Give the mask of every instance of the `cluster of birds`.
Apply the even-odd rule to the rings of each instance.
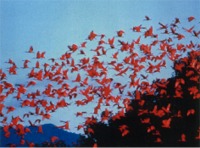
[[[10,136],[9,128],[14,128],[19,136],[21,136],[21,145],[25,144],[24,134],[31,131],[23,125],[24,121],[28,121],[31,126],[38,126],[38,132],[41,133],[43,132],[41,124],[43,120],[50,120],[51,114],[62,108],[66,108],[71,105],[77,107],[88,106],[96,104],[94,108],[89,108],[92,112],[92,116],[86,111],[80,111],[76,113],[76,117],[84,117],[85,122],[77,126],[78,131],[81,129],[86,130],[84,127],[91,123],[97,122],[94,116],[99,117],[99,121],[106,122],[110,117],[114,120],[118,119],[128,111],[132,109],[129,105],[132,99],[140,99],[140,93],[135,89],[139,88],[141,93],[154,94],[157,86],[165,87],[167,82],[165,78],[159,83],[153,88],[150,84],[150,77],[154,77],[154,74],[158,74],[169,67],[169,63],[174,61],[191,51],[200,49],[200,44],[192,42],[199,39],[200,31],[197,27],[193,25],[188,28],[183,27],[181,21],[176,17],[170,25],[158,22],[159,28],[155,28],[150,24],[151,20],[147,15],[144,22],[151,26],[136,25],[131,28],[131,31],[118,30],[114,36],[110,38],[103,34],[99,34],[94,31],[90,32],[86,40],[79,44],[73,44],[68,46],[65,53],[58,58],[46,58],[46,51],[36,51],[32,45],[26,53],[32,55],[32,59],[23,59],[21,65],[17,65],[11,58],[6,63],[9,69],[0,69],[0,121],[6,137]],[[11,75],[18,75],[19,70],[26,72],[27,84],[13,84],[7,77]],[[18,115],[17,111],[10,119],[8,115],[16,111],[16,105],[5,105],[4,102],[9,99],[16,99],[20,104],[20,108],[27,108],[23,116]],[[70,121],[61,121],[61,125],[57,128],[62,128],[66,130],[70,130]],[[195,17],[192,16],[187,18],[188,26],[196,21]],[[128,133],[125,126],[119,128],[123,137]],[[137,38],[131,38],[127,41],[123,40],[128,33]],[[88,127],[86,132],[93,133],[94,131]],[[178,90],[175,97],[182,96]],[[182,70],[180,64],[174,68]],[[185,83],[181,80],[177,82],[177,88],[180,83]],[[52,136],[52,142],[59,138]],[[192,66],[195,68],[198,64],[194,62]],[[195,93],[197,98],[199,98],[200,93]],[[33,121],[32,117],[37,117],[37,119]],[[89,49],[90,45],[94,48]],[[77,118],[71,118],[73,121]],[[166,125],[164,122],[171,122],[169,121],[162,121]],[[35,145],[30,142],[29,145]],[[166,110],[170,109],[169,105]],[[163,90],[162,94],[166,93]],[[41,90],[41,83],[43,86]],[[190,90],[192,92],[197,90]],[[136,90],[135,95],[133,92]]]

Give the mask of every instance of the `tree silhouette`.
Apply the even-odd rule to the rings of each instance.
[[[93,129],[94,133],[86,133],[88,137],[82,137],[81,142],[81,146],[91,146],[95,144],[99,146],[124,146],[122,147],[131,146],[199,146],[200,133],[199,114],[199,104],[200,94],[199,90],[200,80],[199,76],[200,70],[200,51],[191,51],[186,57],[176,60],[174,64],[174,76],[167,79],[157,79],[151,84],[144,82],[140,85],[134,93],[134,97],[129,105],[130,110],[127,111],[124,116],[117,119],[113,118],[113,116],[109,118],[108,123],[100,122],[90,124],[86,127]],[[146,91],[150,89],[153,93]]]

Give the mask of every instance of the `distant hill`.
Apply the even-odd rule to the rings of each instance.
[[[71,133],[62,129],[57,128],[57,127],[52,124],[44,124],[46,125],[42,125],[43,133],[38,133],[38,127],[33,127],[35,126],[29,127],[28,128],[32,131],[29,133],[25,134],[25,138],[24,139],[30,142],[37,144],[37,146],[42,146],[42,142],[44,146],[45,141],[46,142],[50,142],[51,137],[54,136],[58,137],[59,139],[58,141],[67,146],[72,146],[77,143],[80,136],[79,134]],[[4,132],[1,127],[0,129],[0,146],[3,147],[11,145],[9,144],[14,144],[17,146],[27,146],[27,144],[23,145],[20,145],[20,137],[17,135],[15,130],[14,129],[10,129],[10,133],[11,132],[9,139],[4,136]]]

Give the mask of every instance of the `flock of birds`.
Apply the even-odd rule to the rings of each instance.
[[[22,59],[21,65],[17,65],[11,58],[6,63],[9,69],[0,69],[0,122],[6,137],[10,136],[9,128],[15,128],[17,133],[21,138],[21,145],[27,143],[23,136],[28,132],[30,132],[29,128],[24,126],[23,122],[28,121],[31,126],[38,126],[38,132],[43,134],[42,125],[42,121],[51,119],[51,115],[61,108],[66,108],[73,105],[75,109],[80,107],[80,111],[76,112],[75,117],[71,117],[71,120],[76,120],[76,117],[81,117],[85,119],[84,123],[80,123],[77,127],[77,130],[86,130],[85,127],[92,122],[97,122],[96,117],[102,122],[106,122],[110,117],[114,120],[118,119],[131,109],[129,105],[132,99],[140,99],[140,94],[137,90],[143,93],[154,94],[155,88],[148,87],[151,79],[155,79],[155,75],[167,70],[170,66],[170,63],[175,61],[190,51],[200,49],[200,44],[193,41],[199,41],[200,31],[197,25],[189,25],[198,22],[193,16],[187,18],[187,24],[189,28],[184,27],[179,18],[175,18],[170,24],[158,23],[158,28],[151,26],[151,20],[147,15],[144,21],[149,26],[137,25],[133,26],[130,31],[118,30],[114,36],[110,38],[103,34],[99,34],[92,30],[86,39],[82,43],[69,45],[65,53],[58,58],[46,58],[46,51],[38,51],[31,46],[27,52],[33,58],[26,59]],[[18,75],[19,71],[23,71],[27,74],[24,79],[28,80],[26,84],[14,84],[6,77],[14,75]],[[20,108],[27,109],[23,116],[18,115],[16,105],[5,105],[4,102],[8,100],[16,99],[20,104]],[[64,121],[60,119],[61,125],[57,127],[62,128],[66,130],[70,130],[70,121]],[[124,137],[127,134],[126,127],[118,127]],[[132,38],[128,41],[124,40],[127,34],[131,34]],[[91,113],[88,113],[88,110],[81,110],[82,105],[88,107]],[[164,77],[161,83],[156,85],[165,85],[166,80]],[[87,128],[88,133],[94,132],[91,128]],[[59,138],[54,136],[51,139],[52,142]],[[178,65],[175,69],[181,69],[181,65]],[[10,119],[8,115],[15,112]],[[29,146],[34,145],[34,143],[29,142]],[[141,87],[144,83],[147,87]],[[177,91],[177,96],[181,95]],[[90,45],[94,48],[89,49]]]

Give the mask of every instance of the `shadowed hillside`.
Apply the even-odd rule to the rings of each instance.
[[[26,133],[24,136],[25,141],[24,145],[21,145],[20,142],[21,137],[16,134],[16,130],[12,129],[10,129],[10,136],[11,137],[7,138],[3,135],[5,134],[2,129],[2,128],[0,129],[1,133],[1,141],[0,146],[23,146],[28,146],[31,142],[35,143],[35,146],[72,146],[77,145],[77,140],[79,139],[80,135],[73,133],[68,132],[58,128],[55,126],[51,124],[46,124],[42,126],[42,133],[38,132],[38,127],[36,126],[28,127],[29,130],[30,128],[30,132]],[[54,141],[52,137],[60,137],[58,138],[53,138],[56,140]],[[28,144],[27,142],[28,140]]]

